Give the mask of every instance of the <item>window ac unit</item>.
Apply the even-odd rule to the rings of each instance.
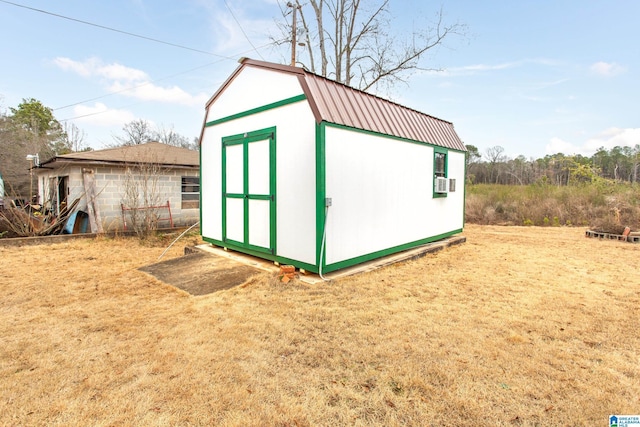
[[[435,192],[438,193],[447,193],[448,191],[448,187],[449,181],[447,178],[441,177],[436,177],[435,186]]]

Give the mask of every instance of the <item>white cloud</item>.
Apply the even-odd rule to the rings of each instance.
[[[81,62],[67,58],[59,57],[54,59],[53,64],[66,71],[70,71],[87,78],[96,77],[100,78],[108,91],[113,94],[117,93],[121,95],[145,101],[152,101],[193,106],[203,105],[209,97],[203,93],[192,95],[177,86],[163,87],[154,84],[146,72],[117,63],[105,64],[98,58],[93,57]]]
[[[496,71],[512,68],[522,65],[523,61],[518,61],[514,62],[509,62],[497,64],[475,64],[458,67],[452,67],[441,70],[430,70],[422,72],[429,75],[442,76],[458,76],[473,75],[481,72]]]
[[[593,64],[590,67],[591,72],[598,75],[606,77],[612,77],[623,73],[627,71],[627,68],[618,64],[614,62],[610,63],[600,61]]]
[[[563,84],[569,81],[571,79],[565,78],[561,79],[559,79],[552,81],[540,82],[535,85],[534,89],[539,89],[537,90],[545,89]]]
[[[120,109],[111,109],[102,103],[96,103],[92,106],[80,105],[74,107],[74,114],[78,122],[92,125],[103,126],[121,126],[136,119],[136,117],[131,111]]]
[[[142,81],[150,79],[147,73],[140,70],[124,66],[118,63],[108,64],[103,64],[99,58],[92,57],[82,62],[63,57],[58,57],[53,60],[53,64],[66,71],[71,71],[84,77],[90,78],[95,76],[104,78],[108,80]]]
[[[624,129],[616,128],[609,128],[596,137],[588,140],[586,146],[589,150],[593,150],[595,152],[598,148],[603,147],[610,149],[617,146],[622,146],[620,147],[628,146],[632,147],[640,143],[640,128],[628,128]]]
[[[443,70],[433,70],[423,71],[425,74],[437,76],[464,76],[495,71],[500,71],[524,66],[530,64],[545,66],[558,66],[562,65],[562,62],[544,58],[527,58],[514,61],[494,64],[475,64],[457,67],[450,67]],[[552,85],[563,83],[566,80],[558,80],[558,81],[548,83]]]
[[[148,80],[149,76],[143,71],[121,65],[116,63],[115,63],[97,67],[96,70],[97,74],[109,80],[121,80],[135,82]]]
[[[218,51],[234,51],[244,47],[247,43],[245,38],[237,24],[234,22],[232,17],[221,14],[216,17],[215,31],[217,36],[215,50]]]
[[[552,138],[545,148],[545,154],[552,154],[560,153],[569,154],[579,154],[587,156],[593,155],[599,148],[603,147],[608,150],[617,146],[624,147],[624,146],[633,147],[640,143],[640,128],[618,128],[612,127],[591,138],[578,143],[569,142],[557,137]]]
[[[58,57],[53,60],[54,65],[65,71],[71,71],[84,77],[90,77],[92,73],[91,70],[93,67],[94,58],[88,60],[83,63],[71,60],[70,58]]]
[[[229,2],[223,10],[214,6],[209,2],[200,5],[209,11],[213,48],[213,52],[224,52],[232,56],[245,55],[259,55],[253,51],[252,44],[263,54],[273,49],[269,35],[279,38],[280,36],[275,27],[273,19],[263,19],[256,17],[256,9],[253,3],[245,7],[237,2]]]
[[[545,154],[554,154],[558,153],[571,154],[580,154],[584,155],[583,149],[569,142],[563,140],[557,137],[553,137],[550,141],[545,148]]]
[[[478,64],[461,67],[457,67],[451,68],[451,70],[470,71],[486,71],[501,70],[506,69],[513,68],[522,64],[521,60],[514,62],[510,62],[498,64]]]
[[[141,83],[134,86],[126,85],[120,82],[115,82],[109,86],[109,90],[114,93],[119,93],[123,95],[146,101],[154,101],[192,106],[204,105],[209,97],[207,94],[201,93],[193,96],[177,86],[167,87],[157,86],[150,82]]]

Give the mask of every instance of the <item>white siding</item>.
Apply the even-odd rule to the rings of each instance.
[[[315,264],[316,201],[315,184],[315,122],[309,106],[305,101],[292,104],[205,128],[202,141],[202,233],[204,237],[218,240],[222,240],[221,141],[223,137],[276,127],[276,206],[277,210],[276,239],[276,255],[307,263]],[[252,97],[258,97],[262,102],[271,103],[296,95],[295,91],[284,92],[284,97],[273,98],[273,94],[266,98],[250,91],[249,99],[239,100],[242,111],[258,106]],[[276,83],[266,83],[270,78],[281,73],[264,73],[254,78],[262,89]],[[242,81],[235,79],[235,87]],[[237,89],[234,93],[241,93],[245,91]],[[242,72],[254,71],[248,68]]]
[[[277,158],[277,223],[277,249],[278,255],[316,265],[316,190],[315,121],[310,108],[305,101],[292,105],[284,111],[278,127]]]
[[[222,182],[221,159],[221,138],[214,128],[205,128],[203,134],[200,147],[201,153],[201,215],[202,219],[201,228],[202,235],[209,238],[218,240],[222,240]]]
[[[303,92],[296,76],[283,73],[265,71],[246,66],[235,78],[209,108],[206,117],[207,122],[250,110],[302,94]]]
[[[458,191],[443,198],[433,198],[433,147],[327,126],[326,131],[326,196],[332,198],[332,205],[329,209],[327,223],[326,263],[331,264],[427,238],[462,228],[463,213],[464,154],[449,153],[449,177],[458,179]]]

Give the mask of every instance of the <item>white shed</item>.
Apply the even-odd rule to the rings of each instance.
[[[201,140],[201,227],[203,239],[213,244],[315,272],[330,272],[438,240],[462,232],[464,221],[465,146],[455,132],[453,124],[324,78],[300,68],[242,58],[240,65],[208,102]]]

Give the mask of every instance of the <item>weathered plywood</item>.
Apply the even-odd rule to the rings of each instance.
[[[202,251],[198,251],[181,257],[139,268],[139,270],[150,274],[163,282],[187,292],[192,295],[204,295],[243,284],[251,277],[260,272],[257,268],[223,257],[219,257]]]

